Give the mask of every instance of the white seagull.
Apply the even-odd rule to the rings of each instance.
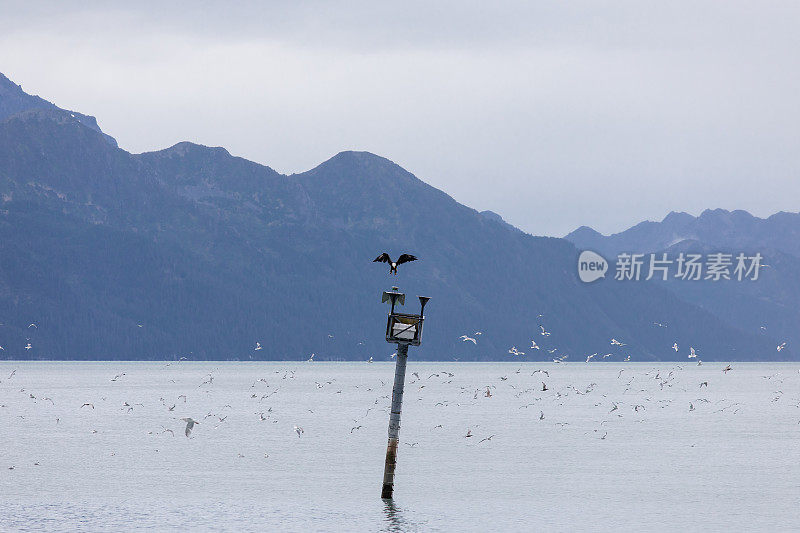
[[[690,352],[688,356],[688,358],[696,358],[697,356],[697,355],[694,348],[692,347],[690,347]]]
[[[188,418],[182,418],[181,420],[186,422],[185,435],[188,438],[195,424],[199,424],[200,422],[194,420],[190,417],[186,417]]]
[[[672,347],[673,350],[677,352],[679,349],[679,348],[677,344],[677,342],[675,342]]]
[[[777,351],[779,352],[783,350],[786,346],[786,342],[783,342],[783,343],[777,346]]]
[[[544,326],[540,324],[539,327],[541,331],[541,335],[544,336],[550,336],[550,332],[547,332],[544,327]]]
[[[622,343],[614,338],[612,338],[610,342],[611,345],[621,346],[625,346],[627,344],[623,343]]]
[[[535,341],[536,340],[531,340],[531,344],[532,342],[530,349],[534,349],[539,350],[540,348]]]
[[[254,351],[257,351],[262,349],[262,347],[259,342],[256,342],[256,348],[255,346]]]
[[[475,338],[469,337],[467,335],[463,335],[459,338],[464,342],[468,342],[467,341],[471,342],[476,345],[477,343]]]

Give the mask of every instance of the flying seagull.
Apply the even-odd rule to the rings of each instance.
[[[381,262],[390,264],[390,274],[397,275],[397,266],[404,263],[417,260],[416,256],[409,254],[404,254],[400,255],[396,262],[392,261],[388,253],[385,252],[372,261],[374,262]]]
[[[189,437],[192,430],[195,424],[199,424],[200,423],[194,420],[190,417],[180,419],[186,422],[185,434],[187,438]]]

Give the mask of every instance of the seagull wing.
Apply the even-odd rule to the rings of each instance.
[[[391,263],[391,260],[389,254],[385,252],[379,256],[375,259],[372,261],[375,262]]]
[[[408,262],[417,260],[417,259],[414,255],[408,254],[404,254],[400,255],[397,261],[397,265],[402,264]]]

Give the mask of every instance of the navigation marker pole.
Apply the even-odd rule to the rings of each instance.
[[[392,499],[398,446],[401,414],[408,349],[409,345],[419,346],[420,342],[424,317],[424,308],[430,298],[426,297],[419,297],[421,306],[419,315],[400,313],[395,312],[395,304],[404,305],[405,294],[399,292],[398,287],[392,287],[392,291],[384,292],[382,298],[382,302],[390,301],[391,307],[387,322],[386,335],[386,342],[397,344],[396,366],[388,431],[388,441],[386,455],[381,498],[386,499]]]
[[[394,478],[399,440],[399,435],[401,414],[408,349],[408,344],[398,344],[397,357],[394,384],[393,388],[391,409],[388,432],[388,442],[386,454],[383,482],[381,498],[392,498]]]

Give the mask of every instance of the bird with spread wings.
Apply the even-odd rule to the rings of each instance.
[[[400,255],[396,262],[392,260],[388,254],[385,252],[372,261],[375,262],[390,263],[390,274],[397,275],[397,266],[404,263],[417,260],[416,256],[409,254],[405,254]]]

